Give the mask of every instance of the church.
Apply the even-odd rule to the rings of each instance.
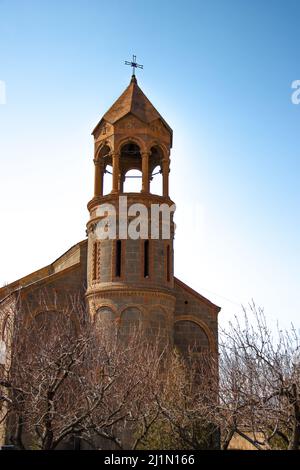
[[[86,229],[87,236],[50,264],[0,289],[0,320],[1,362],[11,361],[12,350],[9,346],[9,335],[6,328],[9,312],[14,311],[16,316],[22,304],[25,315],[31,318],[44,314],[39,299],[41,291],[47,292],[49,302],[46,309],[54,311],[63,311],[69,296],[78,296],[87,306],[92,322],[100,322],[104,317],[106,321],[116,322],[127,331],[130,326],[138,323],[144,326],[151,337],[162,331],[165,338],[184,352],[191,346],[197,351],[208,350],[215,354],[218,349],[218,315],[220,308],[176,277],[174,273],[174,224],[172,220],[168,239],[161,235],[157,238],[137,239],[117,236],[113,239],[102,239],[97,236],[97,225],[101,219],[99,209],[107,204],[114,208],[118,216],[120,211],[120,197],[126,197],[128,207],[141,204],[150,210],[151,206],[164,204],[170,207],[174,204],[169,195],[170,156],[172,145],[172,129],[142,91],[133,72],[129,85],[100,120],[92,132],[94,143],[94,187],[94,195],[87,205],[89,213]],[[125,183],[132,169],[141,174],[141,189],[137,192],[125,192]],[[150,182],[158,170],[161,176],[162,186],[160,195],[150,192]],[[111,172],[112,185],[108,192],[104,191],[104,178]]]

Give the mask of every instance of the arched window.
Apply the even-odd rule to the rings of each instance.
[[[108,165],[105,166],[104,171],[104,176],[103,191],[103,195],[109,194],[111,192],[112,188],[112,177],[113,171],[112,166],[108,164]]]
[[[199,325],[192,321],[186,320],[182,320],[175,323],[174,328],[174,343],[182,353],[186,355],[190,353],[196,353],[203,352],[209,350],[209,341],[207,336],[205,332]]]
[[[115,319],[115,315],[112,309],[108,307],[104,306],[106,307],[100,307],[97,311],[95,317],[95,326],[97,327],[110,326]]]
[[[142,173],[140,170],[132,169],[127,172],[124,176],[123,191],[125,193],[136,192],[140,192],[142,188]]]
[[[153,194],[160,195],[161,197],[162,193],[162,184],[163,186],[162,179],[162,169],[160,165],[158,165],[152,170],[152,174],[150,176],[150,192]]]
[[[129,142],[131,143],[127,143],[121,147],[120,158],[120,162],[121,184],[120,183],[121,192],[140,192],[142,188],[142,160],[140,147],[134,142]]]
[[[95,179],[95,194],[105,195],[111,192],[112,188],[112,161],[111,150],[108,145],[104,145],[100,150],[97,157],[97,161],[95,167],[96,176]]]
[[[149,159],[150,165],[149,170],[150,168],[150,193],[158,195],[163,195],[163,183],[162,172],[163,152],[161,148],[157,145],[151,147]]]

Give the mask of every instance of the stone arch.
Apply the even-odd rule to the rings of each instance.
[[[174,325],[174,344],[184,353],[188,353],[190,347],[192,352],[198,353],[209,350],[216,351],[215,342],[211,333],[207,326],[202,322],[196,319],[186,316],[177,317]]]
[[[151,146],[149,146],[150,150],[149,151],[149,175],[150,193],[162,196],[163,194],[163,176],[162,178],[163,170],[163,162],[165,157],[165,153],[161,145],[157,143],[153,142]]]
[[[110,326],[115,322],[116,318],[116,314],[114,310],[109,306],[102,306],[97,309],[95,314],[94,317],[94,324],[96,327],[106,327]]]
[[[118,153],[121,153],[121,150],[123,146],[130,143],[134,143],[135,144],[140,148],[141,152],[146,152],[147,150],[147,148],[145,142],[137,136],[129,135],[119,141],[117,147],[115,151]]]
[[[154,139],[147,144],[147,151],[149,151],[150,152],[152,147],[156,147],[160,149],[162,153],[163,158],[165,159],[169,158],[170,151],[169,150],[166,145],[162,143],[156,139]]]
[[[145,307],[139,304],[134,303],[128,304],[119,308],[118,313],[120,319],[125,310],[133,308],[136,308],[141,311],[142,317],[144,318],[147,313],[147,311]]]
[[[112,152],[112,146],[110,142],[109,141],[105,141],[101,143],[101,144],[98,148],[95,153],[95,161],[99,161],[102,158],[106,158],[110,156],[109,154]]]
[[[29,324],[30,323],[31,325],[34,321],[38,321],[47,315],[48,317],[52,319],[56,315],[61,317],[59,318],[64,318],[69,319],[70,315],[67,313],[54,307],[50,306],[49,307],[42,309],[41,308],[34,310],[30,316]]]
[[[128,338],[133,335],[141,331],[143,326],[143,314],[142,310],[140,306],[134,305],[130,305],[132,306],[127,306],[122,309],[120,313],[119,322],[119,334],[121,338]]]
[[[127,193],[136,193],[141,191],[142,187],[142,171],[139,169],[132,168],[126,171],[125,171],[123,175],[122,174],[123,180],[123,185],[122,192]]]
[[[98,305],[94,305],[94,312],[93,317],[95,317],[96,313],[100,310],[104,308],[110,309],[114,314],[115,317],[119,316],[118,315],[118,310],[116,306],[113,302],[109,301],[105,301],[105,302]]]
[[[140,192],[142,188],[142,157],[143,151],[142,147],[140,143],[137,139],[130,139],[125,141],[120,146],[119,157],[120,181],[119,185],[120,189],[120,192]]]
[[[95,166],[94,195],[97,196],[102,196],[104,192],[104,194],[108,194],[112,189],[112,145],[108,140],[104,140],[99,147],[95,152],[94,161]]]
[[[112,177],[113,170],[112,163],[112,148],[109,143],[105,142],[97,151],[97,155],[95,159],[95,163],[96,167],[94,171],[99,172],[99,178],[101,181],[100,185],[101,187],[100,195],[105,195],[110,193],[112,189],[113,184]],[[97,164],[99,167],[98,169]]]
[[[28,326],[32,323],[35,318],[42,314],[60,315],[60,318],[66,318],[66,320],[70,319],[72,322],[74,326],[76,332],[78,333],[80,329],[80,324],[79,320],[76,316],[76,315],[66,311],[66,310],[57,309],[57,305],[52,304],[54,305],[49,304],[46,309],[44,308],[39,307],[32,311],[26,320],[26,325]]]
[[[111,309],[114,313],[117,318],[118,314],[118,309],[116,305],[113,301],[109,299],[96,296],[91,296],[92,299],[90,303],[89,310],[89,311],[93,322],[95,320],[95,316],[97,311],[103,307]]]

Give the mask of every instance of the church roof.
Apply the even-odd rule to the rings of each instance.
[[[144,122],[148,124],[155,120],[160,119],[171,134],[172,134],[172,130],[140,88],[137,83],[136,77],[132,76],[129,86],[124,91],[121,95],[103,116],[103,117],[92,133],[93,135],[103,119],[109,123],[113,124],[129,113],[131,113]]]
[[[199,300],[203,302],[218,313],[221,309],[222,308],[218,306],[205,297],[180,280],[174,276],[174,279],[175,287],[176,285],[180,287],[184,290],[188,292]]]
[[[81,257],[81,246],[85,249],[87,248],[87,239],[85,239],[75,245],[74,245],[53,262],[52,263],[29,274],[0,288],[0,305],[9,295],[26,288],[42,282],[66,271],[73,267],[77,266],[82,262]]]

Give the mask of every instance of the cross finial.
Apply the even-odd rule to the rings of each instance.
[[[132,61],[125,61],[125,65],[130,65],[132,68],[132,76],[135,77],[135,70],[136,68],[140,68],[143,69],[143,65],[138,64],[136,60],[136,56],[134,54],[132,57]]]

